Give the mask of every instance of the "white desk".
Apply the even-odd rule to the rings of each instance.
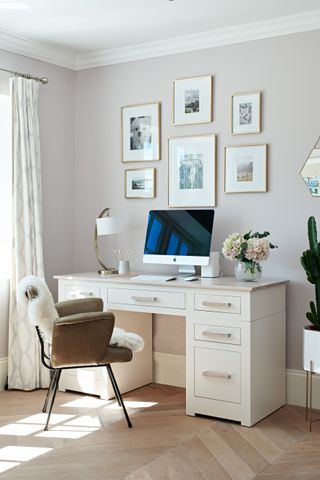
[[[96,273],[55,276],[59,283],[59,300],[91,296],[102,297],[106,309],[115,311],[117,325],[140,334],[144,337],[146,344],[144,352],[135,354],[134,361],[129,364],[115,366],[120,368],[116,373],[122,392],[136,388],[152,381],[152,313],[186,316],[186,411],[188,415],[202,414],[240,421],[242,425],[250,426],[285,404],[285,281],[238,282],[233,278],[225,277],[186,282],[181,279],[168,282],[131,280],[132,275],[122,275],[102,276]],[[88,377],[81,379],[72,371],[61,380],[61,388],[99,394],[104,398],[112,397],[110,387],[105,388],[106,378],[98,378],[102,369],[88,369]]]

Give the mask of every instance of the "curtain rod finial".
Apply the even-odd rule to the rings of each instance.
[[[48,84],[48,78],[44,77],[42,79],[41,77],[41,82],[44,84]]]

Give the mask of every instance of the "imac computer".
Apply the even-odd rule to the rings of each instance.
[[[193,209],[191,210],[153,210],[149,211],[143,259],[143,263],[178,265],[180,274],[195,274],[194,266],[199,266],[208,265],[210,256],[214,215],[214,210],[210,209]]]

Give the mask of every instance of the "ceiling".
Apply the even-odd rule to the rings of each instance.
[[[142,49],[147,57],[148,46],[157,52],[157,47],[171,46],[189,43],[201,48],[207,44],[197,45],[196,39],[212,38],[217,34],[230,37],[240,31],[245,41],[245,33],[249,33],[253,26],[267,29],[264,36],[270,36],[267,31],[273,31],[280,19],[282,27],[299,24],[298,31],[320,28],[320,0],[89,0],[0,0],[0,48],[9,49],[8,45],[12,44],[11,50],[16,51],[25,45],[31,55],[39,58],[47,49],[53,59],[52,63],[57,63],[74,68],[95,58],[92,64],[101,62],[103,57],[108,56],[126,58],[125,51],[133,52]],[[32,51],[39,52],[33,55]],[[104,63],[117,63],[110,61]]]

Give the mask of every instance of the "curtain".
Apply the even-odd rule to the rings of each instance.
[[[12,160],[13,164],[12,171],[12,235],[13,239],[12,252],[12,271],[10,291],[9,337],[8,354],[8,386],[15,389],[30,390],[48,385],[49,373],[41,364],[39,348],[39,344],[34,327],[30,325],[26,313],[26,309],[16,302],[16,290],[18,282],[25,276],[34,275],[44,278],[42,235],[41,200],[41,172],[40,149],[38,115],[38,82],[20,77],[10,78],[10,90],[12,102]]]

